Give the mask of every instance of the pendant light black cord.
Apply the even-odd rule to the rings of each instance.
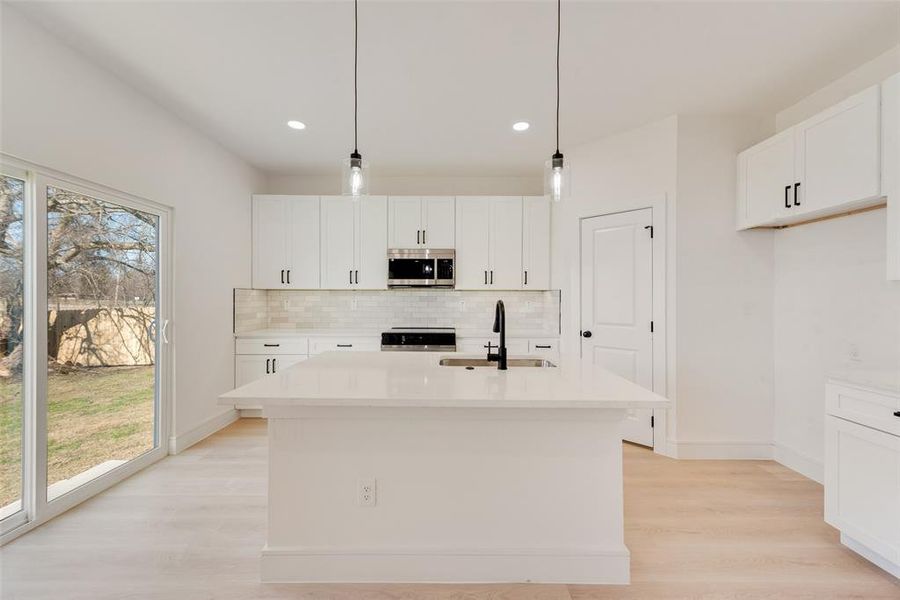
[[[358,85],[357,81],[358,65],[358,0],[354,0],[354,154],[358,153]]]
[[[560,93],[560,50],[561,28],[561,0],[557,0],[558,8],[557,37],[556,60],[556,154],[559,154],[559,135]]]

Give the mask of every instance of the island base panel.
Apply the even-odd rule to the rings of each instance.
[[[269,413],[269,528],[262,556],[262,580],[272,582],[485,582],[629,583],[629,554],[624,541],[620,409],[383,409],[299,407]],[[361,506],[358,487],[361,481],[375,479],[375,506]]]

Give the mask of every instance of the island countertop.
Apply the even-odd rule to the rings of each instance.
[[[552,361],[559,366],[546,368],[514,367],[502,372],[494,367],[481,367],[470,370],[462,367],[440,366],[439,359],[450,356],[465,358],[466,354],[417,352],[369,352],[347,353],[330,352],[315,356],[273,375],[268,376],[221,395],[218,403],[227,405],[239,402],[250,402],[265,407],[318,406],[341,407],[494,408],[592,408],[616,409],[635,408],[667,408],[668,400],[602,368],[586,366],[575,356]]]

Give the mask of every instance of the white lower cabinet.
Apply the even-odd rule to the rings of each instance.
[[[842,543],[894,575],[900,578],[900,416],[900,395],[887,394],[831,383],[828,387],[825,451],[825,521],[840,530]],[[848,416],[859,422],[847,420]]]
[[[265,376],[273,374],[308,358],[308,355],[235,355],[235,387],[240,387]]]

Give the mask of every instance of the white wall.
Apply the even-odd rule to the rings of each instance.
[[[773,240],[771,231],[735,232],[736,154],[772,132],[771,118],[678,116],[676,284],[677,441],[673,439],[678,457],[712,457],[767,458],[772,456],[772,357]]]
[[[814,479],[822,481],[824,453],[824,384],[829,373],[839,369],[900,369],[900,282],[886,280],[886,210],[882,210],[785,229],[775,233],[774,355],[775,367],[774,396],[774,434],[776,459]],[[900,50],[899,46],[847,74],[777,115],[775,124],[782,130],[813,115],[817,112],[900,71]],[[851,358],[851,350],[858,351],[858,358]]]
[[[15,9],[4,4],[2,19],[2,95],[0,149],[6,153],[175,208],[174,315],[172,334],[175,350],[176,390],[173,434],[184,435],[229,410],[216,406],[216,396],[232,387],[232,288],[250,284],[249,196],[265,184],[259,173],[111,75],[97,67],[32,24]]]
[[[369,191],[373,194],[384,195],[392,194],[397,195],[539,195],[543,194],[542,164],[535,164],[536,175],[532,177],[429,177],[423,176],[393,177],[379,177],[374,167]],[[341,183],[339,174],[329,175],[270,175],[267,180],[265,192],[273,194],[298,194],[331,195],[341,193]]]

